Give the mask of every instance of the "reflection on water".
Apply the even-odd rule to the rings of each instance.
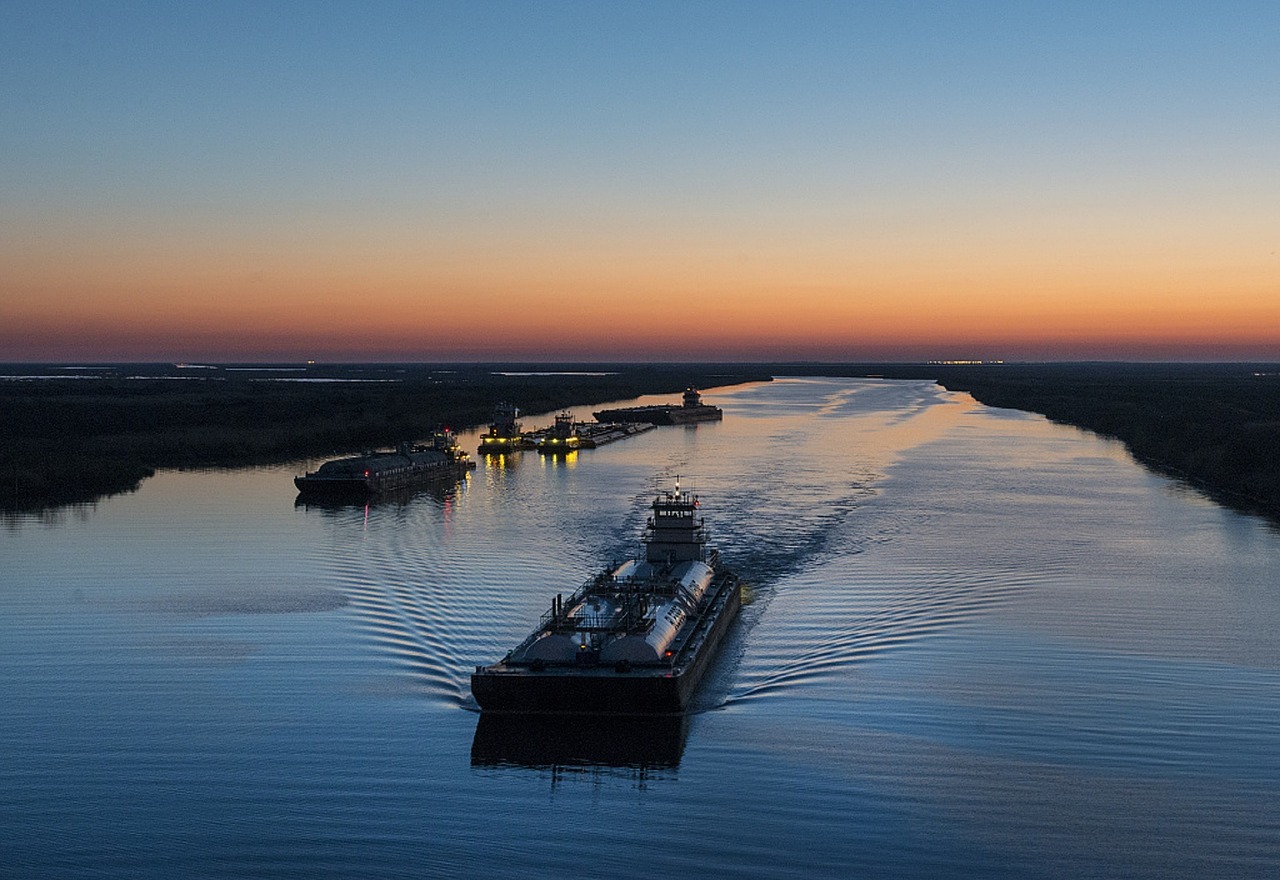
[[[552,454],[532,453],[536,457],[541,468],[553,470],[574,468],[578,464],[581,453],[578,449]]]
[[[506,765],[534,768],[601,766],[642,770],[674,768],[679,764],[687,733],[688,718],[681,716],[629,717],[606,717],[519,715],[480,713],[471,749],[472,764],[476,766]]]
[[[465,483],[472,478],[468,474],[457,481],[435,481],[418,486],[385,491],[369,497],[341,497],[309,495],[300,493],[295,497],[294,506],[299,509],[332,512],[354,509],[368,509],[380,506],[390,507],[394,506],[405,507],[419,500],[428,499],[442,505],[450,504],[460,491],[465,491]]]
[[[294,505],[293,467],[164,474],[83,514],[9,520],[0,537],[0,863],[14,877],[561,876],[613,865],[659,875],[794,877],[1280,877],[1280,592],[1280,535],[1138,468],[1119,445],[1024,414],[990,409],[926,383],[804,378],[706,392],[725,421],[659,429],[561,460],[528,451],[490,459],[453,489],[352,506]],[[597,722],[481,717],[469,693],[469,674],[523,640],[556,592],[567,593],[612,559],[632,556],[651,498],[676,478],[701,497],[712,540],[752,592],[685,720]],[[623,817],[584,838],[584,816]]]

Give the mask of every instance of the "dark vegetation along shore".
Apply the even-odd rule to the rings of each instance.
[[[1041,413],[1056,422],[1080,427],[1122,441],[1135,458],[1151,469],[1190,484],[1229,507],[1280,522],[1280,364],[1182,364],[1066,363],[1056,364],[930,365],[853,365],[826,371],[842,375],[932,379],[950,390],[967,392],[986,405]],[[780,366],[774,374],[788,372]]]
[[[578,366],[424,365],[178,368],[171,365],[118,366],[74,371],[45,366],[0,367],[0,376],[40,375],[58,378],[0,380],[0,510],[37,510],[82,502],[133,489],[156,469],[244,466],[339,454],[425,437],[442,424],[458,428],[487,424],[496,403],[509,399],[526,412],[546,412],[651,394],[678,394],[688,383],[707,388],[788,375],[836,375],[931,379],[951,390],[968,392],[984,404],[1028,411],[1121,440],[1144,465],[1198,487],[1226,505],[1280,522],[1280,365],[1216,364],[1009,364],[980,366],[924,364],[815,364]]]
[[[1137,459],[1155,471],[1181,479],[1235,509],[1262,514],[1280,523],[1280,365],[1045,365],[985,370],[961,370],[940,374],[939,380],[948,389],[967,391],[984,404],[1038,412],[1058,421],[1121,440]]]
[[[457,429],[489,423],[498,401],[509,400],[531,414],[652,394],[678,394],[690,383],[706,387],[770,378],[760,367],[702,365],[605,367],[586,366],[404,365],[229,367],[163,364],[76,368],[23,365],[0,366],[0,511],[36,511],[131,491],[158,469],[243,466],[349,453],[427,437],[442,425]]]

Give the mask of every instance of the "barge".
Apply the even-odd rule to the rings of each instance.
[[[575,422],[571,413],[563,412],[556,417],[553,425],[537,438],[534,446],[543,454],[565,454],[581,449],[593,449],[655,428],[652,423],[640,422],[598,424]]]
[[[536,442],[532,435],[522,432],[522,426],[517,420],[520,411],[511,403],[503,402],[496,406],[493,420],[487,432],[482,437],[477,451],[483,455],[499,455],[521,450],[535,448]]]
[[[581,424],[578,429],[581,446],[585,448],[596,448],[641,433],[655,429],[655,425],[647,422],[632,422],[628,423]]]
[[[477,666],[471,678],[472,692],[482,711],[512,713],[651,715],[684,713],[741,606],[740,579],[722,565],[718,551],[707,547],[708,536],[696,496],[681,491],[677,482],[676,489],[654,498],[643,536],[644,556],[608,567],[566,597],[558,593],[532,633],[500,661],[488,666]]]
[[[724,414],[720,408],[701,402],[701,396],[695,387],[689,387],[684,391],[681,404],[673,404],[620,408],[598,411],[593,414],[598,422],[646,422],[657,425],[673,425],[722,420]]]
[[[431,445],[413,445],[406,443],[391,451],[381,451],[325,462],[317,470],[294,478],[295,487],[304,497],[350,500],[357,500],[438,482],[458,480],[477,465],[459,447],[453,433],[446,428],[434,435]]]
[[[536,449],[543,454],[566,455],[582,447],[581,439],[578,435],[572,414],[568,412],[562,412],[556,416],[553,425],[536,440]]]

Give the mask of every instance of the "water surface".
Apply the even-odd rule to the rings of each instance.
[[[660,429],[559,461],[528,452],[486,462],[460,486],[368,506],[296,506],[290,478],[306,466],[156,475],[137,492],[47,519],[9,519],[0,536],[0,873],[17,877],[610,876],[903,877],[1280,876],[1280,537],[1258,520],[1234,514],[1136,465],[1117,444],[1022,413],[990,409],[925,382],[787,379],[706,393],[726,413],[723,423]],[[648,501],[677,478],[700,495],[714,542],[750,585],[750,600],[690,718],[671,724],[495,727],[475,711],[466,676],[520,641],[550,601],[608,561],[635,552]]]

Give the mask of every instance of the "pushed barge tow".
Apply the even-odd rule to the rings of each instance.
[[[669,404],[612,409],[592,413],[599,422],[646,422],[658,425],[674,425],[695,423],[705,421],[718,421],[724,417],[721,408],[702,402],[700,395],[696,388],[689,386],[683,394],[681,405]]]
[[[325,463],[317,470],[294,478],[295,487],[304,497],[335,499],[364,499],[384,493],[432,483],[459,479],[477,465],[460,449],[452,431],[445,429],[434,435],[431,446],[402,444],[398,449],[333,460]]]
[[[742,602],[738,577],[722,567],[718,552],[707,548],[707,534],[695,496],[680,491],[678,483],[675,490],[656,497],[643,537],[644,559],[632,559],[598,574],[566,598],[558,594],[534,631],[499,663],[477,667],[471,678],[472,693],[483,711],[523,713],[670,714],[684,711]]]
[[[496,406],[493,420],[486,434],[482,435],[478,450],[481,455],[497,455],[510,453],[518,450],[534,448],[535,443],[530,434],[522,432],[522,426],[517,420],[520,412],[515,405],[507,402],[501,402]]]
[[[575,422],[571,412],[563,412],[556,416],[554,424],[536,441],[535,446],[540,453],[551,455],[566,455],[581,449],[593,449],[655,428],[654,424],[642,422],[592,424]]]

